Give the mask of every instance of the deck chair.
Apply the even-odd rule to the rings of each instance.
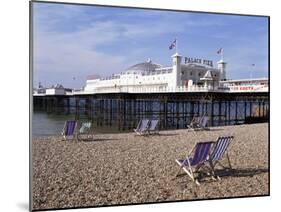
[[[75,137],[76,132],[77,122],[74,120],[69,120],[65,122],[63,129],[61,134],[62,134],[64,140],[68,140],[70,138],[75,139],[76,135]]]
[[[81,140],[82,137],[85,136],[88,138],[86,139],[93,139],[92,124],[91,122],[84,122],[82,123],[77,136],[78,141]]]
[[[187,125],[187,128],[190,129],[194,129],[199,127],[199,122],[200,124],[201,117],[197,116],[199,117],[195,116],[194,116],[189,125]]]
[[[209,118],[208,116],[203,116],[201,119],[197,128],[194,129],[196,130],[209,130],[208,124]]]
[[[159,127],[158,129],[159,120],[151,120],[150,123],[148,130],[149,134],[159,134]]]
[[[228,154],[228,148],[230,144],[234,137],[232,136],[228,136],[226,137],[219,137],[216,142],[213,149],[209,159],[208,162],[209,160],[210,168],[211,166],[213,176],[215,177],[215,167],[216,165],[220,165],[222,168],[227,169],[227,168],[231,170],[232,170],[232,168]],[[226,155],[228,162],[228,167],[223,166],[220,161],[224,156],[225,155]],[[217,179],[220,179],[220,177],[216,175]]]
[[[200,169],[201,168],[205,165],[207,165],[205,163],[208,159],[211,148],[211,147],[214,142],[211,141],[207,142],[198,142],[189,153],[186,158],[187,159],[176,159],[176,163],[181,167],[176,175],[177,177],[182,168],[192,180],[198,185],[200,185],[199,181],[195,177],[195,173],[198,173]],[[193,153],[193,157],[191,156]]]
[[[133,130],[137,133],[136,134],[140,135],[144,135],[148,133],[148,129],[150,122],[148,119],[144,119],[140,120],[136,129]]]

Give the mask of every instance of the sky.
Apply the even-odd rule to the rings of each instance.
[[[33,73],[34,87],[37,87],[40,81],[43,86],[48,87],[57,83],[69,88],[80,88],[84,86],[88,75],[110,76],[115,73],[119,73],[132,65],[146,61],[150,58],[154,62],[166,66],[172,66],[171,55],[175,54],[175,50],[169,50],[169,46],[176,37],[178,42],[178,52],[184,57],[192,57],[213,60],[214,64],[221,59],[217,52],[220,48],[224,48],[224,59],[227,63],[226,74],[227,78],[234,79],[268,77],[268,19],[263,17],[228,15],[201,13],[166,11],[105,7],[33,2]]]

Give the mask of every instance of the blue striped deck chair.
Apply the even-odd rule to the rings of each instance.
[[[76,130],[77,122],[74,120],[69,120],[65,122],[62,132],[63,139],[66,140],[69,138],[75,139],[73,138],[75,138]]]
[[[147,119],[144,119],[140,120],[136,129],[133,130],[135,131],[137,135],[144,135],[148,133],[148,129],[150,122],[151,121]]]
[[[82,137],[85,136],[88,138],[86,139],[91,139],[89,138],[93,139],[92,124],[91,122],[84,122],[82,123],[77,136],[78,141],[81,140]]]
[[[181,167],[176,175],[177,177],[182,168],[192,180],[198,185],[200,185],[199,181],[195,177],[195,173],[198,173],[201,167],[202,168],[205,164],[205,163],[208,159],[212,145],[215,142],[210,141],[206,142],[198,142],[189,153],[186,158],[187,159],[176,159],[176,163]]]
[[[208,130],[209,129],[208,125],[209,117],[207,116],[203,116],[200,121],[197,129],[202,130]]]
[[[158,123],[159,125],[159,120],[154,119],[156,120],[151,120],[150,123],[148,130],[149,134],[159,134],[159,128]]]
[[[230,144],[234,137],[232,136],[228,136],[224,137],[219,137],[216,142],[213,149],[209,159],[210,167],[211,167],[213,176],[215,177],[215,168],[216,165],[220,165],[222,168],[227,169],[227,168],[231,170],[232,168],[228,154],[228,148]],[[226,155],[228,162],[228,167],[223,166],[220,161],[221,161],[224,156],[225,155]],[[219,176],[216,176],[218,180],[219,178],[220,180]]]

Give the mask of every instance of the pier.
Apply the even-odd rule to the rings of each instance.
[[[219,126],[267,122],[269,121],[269,92],[212,92],[193,92],[185,93],[181,92],[171,93],[108,93],[65,95],[55,95],[33,96],[33,105],[35,111],[44,111],[48,113],[65,114],[72,114],[78,120],[90,120],[98,128],[107,128],[116,131],[129,131],[136,127],[139,120],[146,118],[160,120],[160,130],[167,129],[175,129],[186,128],[194,116],[199,116],[206,115],[210,117],[209,126]]]

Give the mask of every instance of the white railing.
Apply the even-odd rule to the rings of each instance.
[[[107,88],[97,89],[75,92],[75,94],[82,94],[101,93],[169,93],[178,92],[176,93],[183,92],[201,92],[214,91],[218,90],[215,88],[214,90],[212,86],[207,87],[203,86],[190,86],[186,87],[183,86],[179,87],[127,87]]]
[[[75,92],[75,94],[83,94],[102,93],[168,93],[195,92],[223,92],[227,93],[238,92],[268,92],[268,87],[267,85],[235,86],[227,86],[219,87],[207,86],[209,87],[201,86],[197,86],[193,85],[195,86],[190,86],[186,87],[182,86],[178,87],[124,87],[110,88],[96,89],[88,91],[80,91],[79,93]]]
[[[266,85],[253,85],[245,86],[247,85],[241,86],[225,86],[217,87],[209,86],[207,87],[203,86],[199,86],[193,85],[195,86],[182,87],[184,86],[176,87],[125,87],[107,88],[88,90],[81,90],[66,94],[67,95],[80,95],[91,94],[112,93],[178,93],[199,92],[212,92],[227,93],[248,92],[268,92],[268,86]],[[45,94],[32,94],[35,96],[40,96]]]

